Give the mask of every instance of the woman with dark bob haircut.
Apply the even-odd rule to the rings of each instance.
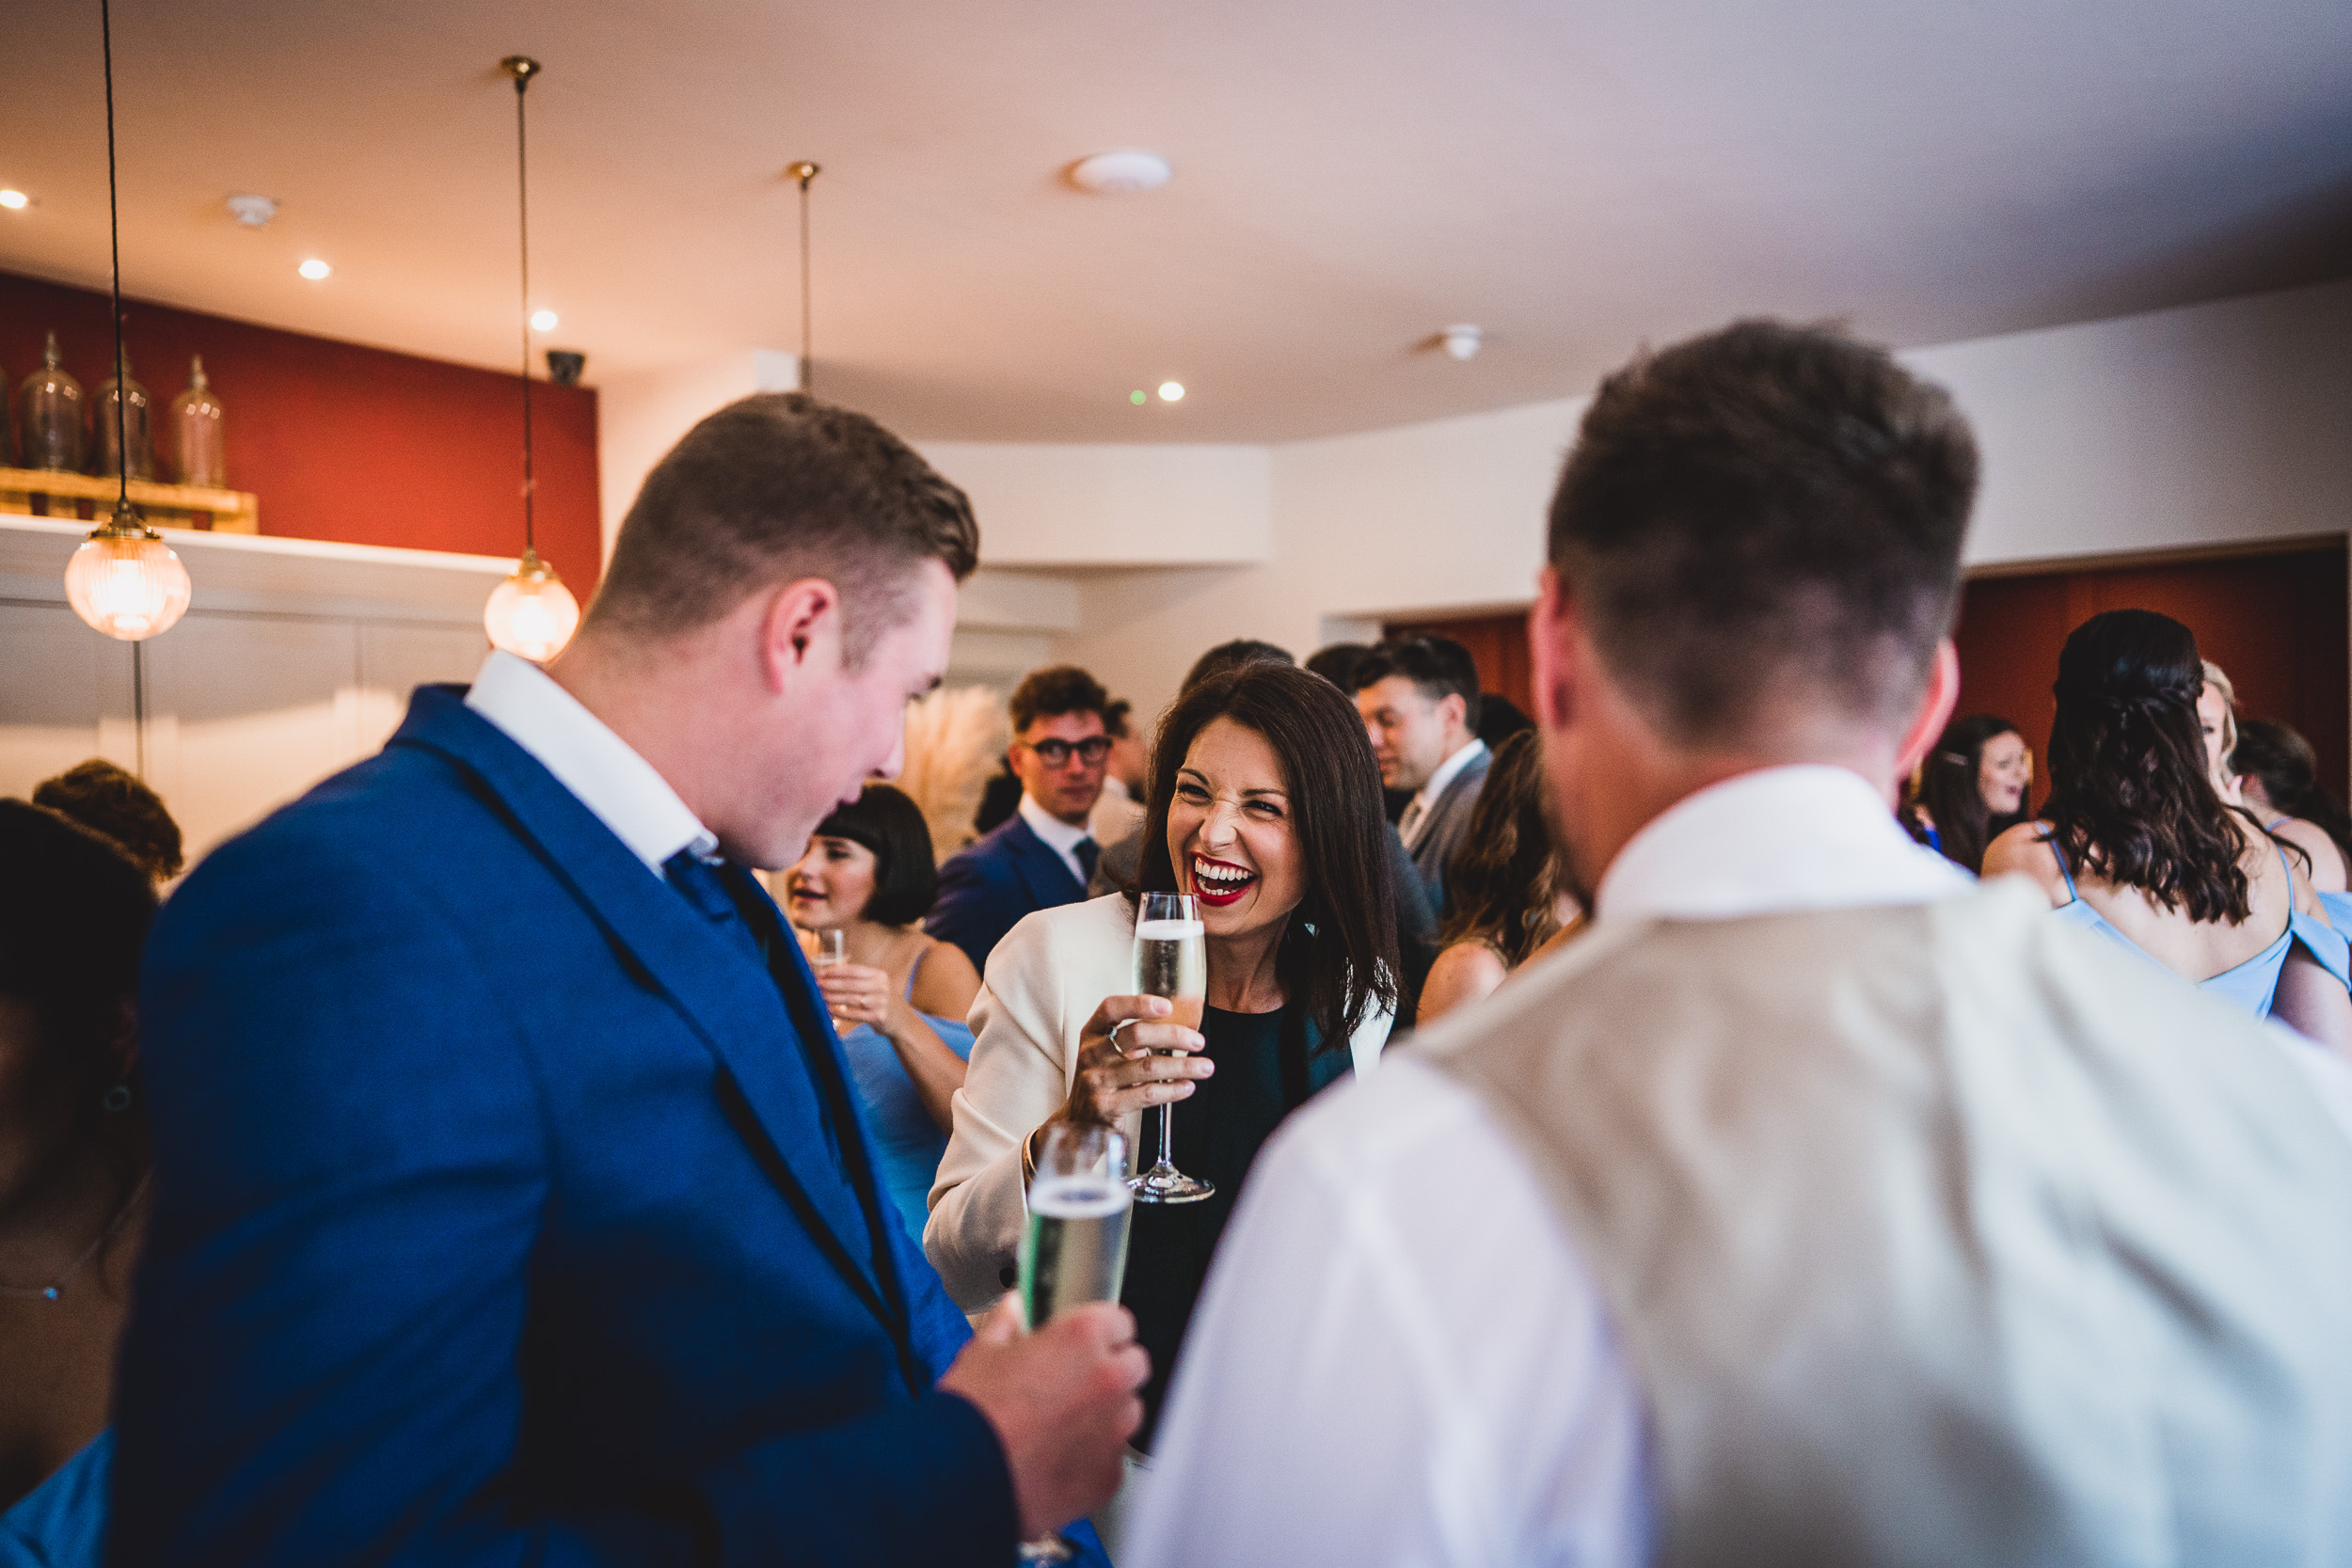
[[[1139,888],[1027,915],[994,950],[974,1019],[978,1037],[926,1236],[927,1250],[961,1306],[977,1311],[1011,1284],[1025,1214],[1024,1171],[1048,1124],[1109,1125],[1126,1132],[1137,1169],[1158,1154],[1140,1111],[1178,1100],[1178,1164],[1216,1186],[1214,1196],[1184,1204],[1136,1207],[1122,1298],[1152,1359],[1137,1448],[1145,1447],[1217,1237],[1258,1149],[1286,1115],[1332,1080],[1374,1067],[1396,1009],[1398,958],[1377,765],[1356,708],[1328,680],[1289,665],[1256,661],[1208,678],[1183,695],[1161,721],[1153,745]],[[1199,1032],[1166,1022],[1167,1002],[1130,994],[1136,892],[1182,892],[1199,900],[1207,951],[1206,1007]]]
[[[2097,615],[2075,629],[2061,651],[2048,757],[2052,786],[2042,823],[2023,824],[2003,834],[1986,854],[1986,876],[2020,871],[2040,881],[2063,919],[2102,935],[2261,1017],[2274,1014],[2310,1037],[2341,1050],[2352,1050],[2352,997],[2346,990],[2346,942],[2328,925],[2298,854],[2269,837],[2250,813],[2225,804],[2215,784],[2197,709],[2205,675],[2194,635],[2179,622],[2151,611],[2126,609]]]
[[[968,958],[954,945],[928,936],[916,926],[933,903],[938,880],[927,823],[911,799],[889,784],[868,784],[855,803],[839,807],[818,825],[802,860],[784,873],[784,906],[794,926],[810,934],[813,959],[820,932],[843,932],[844,962],[817,966],[817,979],[834,1017],[853,1082],[867,1114],[878,1170],[912,1237],[919,1243],[927,1215],[927,1197],[952,1123],[951,1101],[962,1085],[974,1037],[963,1020],[980,982]]]

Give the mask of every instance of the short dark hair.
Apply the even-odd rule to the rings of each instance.
[[[2236,743],[2227,762],[2232,772],[2255,778],[2276,811],[2315,824],[2331,838],[2352,864],[2352,816],[2343,799],[2319,782],[2317,757],[2309,741],[2291,726],[2273,721],[2250,719],[2238,721]]]
[[[1212,676],[1255,662],[1268,662],[1288,666],[1296,662],[1288,650],[1267,641],[1251,639],[1235,639],[1215,646],[1200,656],[1184,679],[1180,691],[1187,691]]]
[[[1444,872],[1452,913],[1438,933],[1440,946],[1471,941],[1491,943],[1509,968],[1515,968],[1559,929],[1554,902],[1563,885],[1547,812],[1549,795],[1539,740],[1531,729],[1510,735],[1496,751],[1463,838]]]
[[[1943,389],[1913,378],[1884,351],[1824,327],[1749,320],[1638,358],[1602,382],[1565,466],[1550,511],[1549,554],[1611,673],[1666,736],[1684,745],[1749,739],[1774,692],[1806,688],[1851,718],[1904,719],[1923,692],[1956,603],[1961,548],[1979,475],[1978,451],[1967,423]]]
[[[1362,657],[1370,652],[1370,644],[1348,642],[1328,644],[1304,660],[1304,668],[1329,680],[1342,690],[1352,695],[1358,689],[1354,681],[1354,673]]]
[[[2185,909],[2192,920],[2242,922],[2251,914],[2249,880],[2239,860],[2246,839],[2219,796],[2209,768],[2197,705],[2205,679],[2194,633],[2179,621],[2145,610],[2120,610],[2094,616],[2071,632],[2060,653],[2048,758],[2051,790],[2043,813],[2059,855],[2078,873],[2087,869],[2116,885],[2138,888],[2166,910]]]
[[[698,422],[650,471],[623,522],[587,620],[653,636],[677,635],[715,621],[763,586],[803,575],[827,578],[842,594],[846,655],[854,664],[902,615],[900,581],[920,561],[938,560],[959,582],[977,565],[978,532],[968,499],[902,441],[867,417],[795,393],[764,393],[739,400]]]
[[[157,902],[146,871],[110,839],[54,811],[15,799],[0,799],[0,992],[24,1003],[33,1015],[41,1064],[72,1085],[76,1117],[94,1126],[117,1065],[110,1053],[135,1002],[141,952]]]
[[[1121,698],[1112,701],[1103,711],[1105,733],[1117,740],[1130,736],[1133,704],[1127,699]]]
[[[1372,646],[1354,670],[1354,689],[1359,691],[1393,675],[1409,679],[1422,697],[1434,703],[1453,694],[1464,698],[1463,727],[1475,735],[1482,717],[1482,683],[1472,656],[1461,643],[1448,638],[1422,635],[1391,640]]]
[[[1168,842],[1168,825],[1179,773],[1193,739],[1215,720],[1228,717],[1266,739],[1279,760],[1289,793],[1294,831],[1304,862],[1306,893],[1288,924],[1276,962],[1285,994],[1317,1025],[1323,1049],[1344,1049],[1347,1037],[1374,1006],[1397,1006],[1399,967],[1394,903],[1378,769],[1363,723],[1351,704],[1330,683],[1286,661],[1252,660],[1212,676],[1184,693],[1163,719],[1154,738],[1137,891],[1174,892],[1179,885]]]
[[[888,784],[866,784],[856,802],[839,806],[819,824],[813,836],[842,838],[861,845],[875,856],[874,888],[859,917],[887,926],[908,926],[929,914],[937,894],[936,865],[927,823],[912,798]]]
[[[1025,678],[1012,693],[1009,705],[1012,734],[1018,738],[1037,719],[1089,712],[1106,718],[1110,701],[1106,689],[1088,672],[1076,666],[1063,665],[1036,670]]]
[[[135,775],[110,761],[93,757],[37,785],[32,802],[61,814],[114,841],[156,882],[162,882],[178,874],[184,863],[182,832],[158,795]]]

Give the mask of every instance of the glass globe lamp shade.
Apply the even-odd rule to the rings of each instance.
[[[71,608],[90,626],[119,641],[139,641],[169,629],[189,607],[192,580],[175,552],[158,536],[141,527],[135,533],[113,528],[98,530],[77,548],[65,572],[65,585]]]
[[[573,594],[564,587],[556,572],[528,548],[515,572],[493,591],[485,607],[485,626],[493,647],[542,663],[563,650],[578,627],[581,612]]]

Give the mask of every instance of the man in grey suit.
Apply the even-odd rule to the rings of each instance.
[[[1444,871],[1466,831],[1492,758],[1477,733],[1481,705],[1479,675],[1469,650],[1450,639],[1419,636],[1377,644],[1363,657],[1354,672],[1356,697],[1387,788],[1418,791],[1397,826],[1432,906],[1441,919],[1452,913]]]

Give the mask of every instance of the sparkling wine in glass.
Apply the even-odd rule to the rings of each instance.
[[[1205,933],[1195,900],[1191,895],[1150,893],[1141,895],[1135,934],[1133,973],[1134,993],[1168,997],[1174,1006],[1168,1021],[1198,1031],[1202,1022],[1206,978]],[[1154,1165],[1130,1181],[1138,1203],[1184,1203],[1203,1199],[1215,1193],[1215,1184],[1185,1175],[1172,1164],[1171,1126],[1172,1102],[1158,1106],[1158,1157]]]
[[[815,950],[810,958],[811,968],[820,981],[825,971],[844,964],[847,960],[845,928],[829,927],[814,930]],[[837,1033],[841,1031],[843,1022],[836,1013],[832,1019]]]
[[[1133,1195],[1128,1187],[1125,1139],[1114,1129],[1055,1124],[1047,1129],[1027,1195],[1028,1218],[1019,1254],[1019,1294],[1030,1328],[1038,1328],[1062,1311],[1097,1302],[1119,1300],[1123,1280]],[[1063,1562],[1074,1556],[1074,1547],[1057,1532],[1020,1544],[1019,1560],[1025,1563]]]

